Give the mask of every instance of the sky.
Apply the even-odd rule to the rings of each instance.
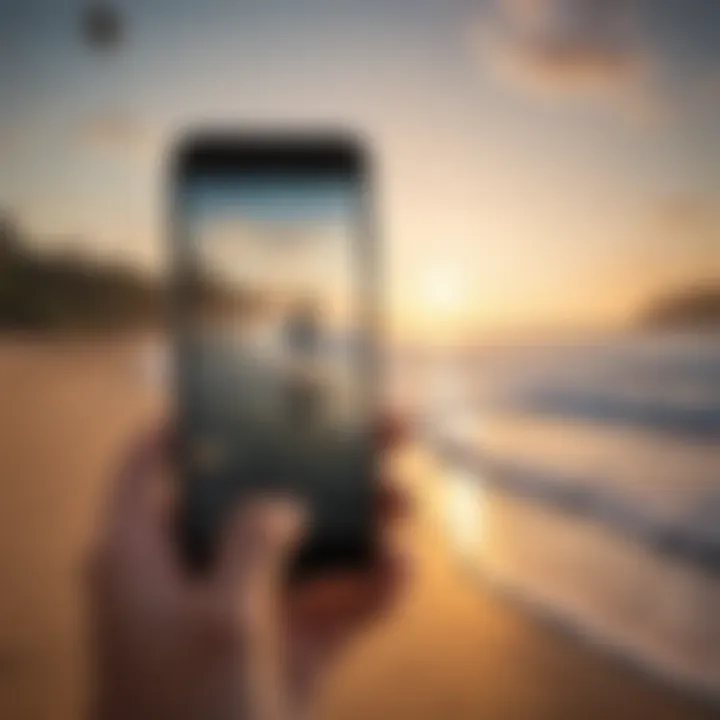
[[[270,174],[266,176],[211,178],[201,176],[187,181],[182,202],[187,249],[209,275],[237,285],[244,290],[257,290],[272,297],[289,299],[293,303],[310,300],[322,310],[325,322],[335,327],[348,327],[359,308],[360,276],[353,272],[353,260],[361,246],[362,238],[358,221],[359,200],[356,187],[348,178],[339,176],[333,179],[291,178]]]
[[[360,132],[371,146],[377,169],[378,218],[384,245],[386,307],[392,329],[399,334],[444,339],[544,327],[610,327],[627,322],[645,303],[669,290],[720,279],[720,4],[715,0],[348,0],[119,0],[127,24],[123,43],[99,52],[83,41],[79,0],[0,0],[0,205],[47,246],[85,246],[100,256],[163,267],[168,158],[175,140],[187,127],[243,123],[345,126]]]

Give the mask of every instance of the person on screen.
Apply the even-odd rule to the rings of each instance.
[[[288,416],[291,422],[312,425],[317,421],[321,413],[323,390],[318,368],[323,339],[323,332],[319,305],[311,300],[302,300],[291,307],[284,322],[283,332],[288,359],[289,372],[286,381],[286,393]]]
[[[287,348],[291,355],[310,359],[316,357],[320,349],[322,338],[321,313],[318,304],[310,300],[303,300],[290,307],[284,324],[286,343]]]

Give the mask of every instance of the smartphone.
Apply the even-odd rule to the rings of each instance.
[[[368,154],[357,139],[342,133],[248,133],[196,134],[184,140],[175,154],[172,174],[171,295],[177,413],[179,430],[180,532],[185,555],[195,568],[210,566],[225,523],[238,504],[258,495],[289,495],[301,499],[309,511],[309,530],[292,569],[295,576],[372,563],[375,536],[373,507],[377,461],[373,429],[377,416],[377,272]]]

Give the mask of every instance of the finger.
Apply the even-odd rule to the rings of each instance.
[[[406,491],[388,481],[382,481],[378,486],[376,493],[375,507],[376,517],[382,528],[386,527],[406,518],[412,514],[412,503],[410,494]]]
[[[114,527],[131,523],[136,524],[147,519],[151,513],[163,504],[162,488],[167,482],[168,430],[164,428],[145,436],[133,446],[122,463],[110,495],[110,525]]]
[[[376,489],[375,502],[376,517],[381,526],[386,526],[411,515],[411,499],[409,493],[392,480],[386,477],[381,477]],[[387,416],[378,423],[377,430],[377,440],[380,451],[394,449],[405,440],[406,434],[405,424],[391,416]],[[391,466],[384,466],[380,474],[392,472]]]
[[[375,429],[375,435],[378,448],[381,451],[389,450],[401,444],[407,438],[407,425],[398,417],[390,415],[386,415],[379,420]]]
[[[394,557],[380,568],[363,578],[341,578],[319,585],[306,594],[304,608],[302,601],[295,604],[287,625],[292,649],[291,675],[290,680],[298,697],[302,697],[312,693],[316,680],[323,672],[366,626],[384,615],[393,605],[406,581],[406,564],[404,558]]]
[[[243,698],[251,717],[286,717],[288,713],[284,705],[283,681],[286,649],[283,639],[280,600],[283,569],[300,536],[303,519],[303,509],[295,502],[285,499],[254,501],[237,510],[228,529],[222,546],[216,571],[220,600],[238,618],[234,628],[240,631],[247,664]]]
[[[376,491],[376,511],[381,539],[381,549],[372,567],[363,571],[346,571],[291,587],[289,602],[290,614],[294,622],[307,624],[314,627],[318,624],[326,628],[339,622],[356,619],[364,615],[371,616],[380,610],[383,604],[390,605],[397,589],[406,582],[411,564],[407,553],[398,547],[398,539],[393,532],[397,523],[410,514],[410,499],[408,494],[388,482],[382,482]]]
[[[160,430],[144,436],[132,446],[123,460],[110,488],[96,536],[89,551],[85,566],[85,578],[92,589],[99,591],[103,586],[110,591],[115,584],[129,581],[125,571],[132,571],[136,582],[141,576],[152,577],[157,583],[176,571],[174,552],[168,529],[170,515],[169,506],[168,479],[165,470],[166,430]]]
[[[386,613],[405,584],[407,575],[406,557],[389,555],[373,571],[362,575],[353,574],[326,579],[305,588],[302,596],[297,597],[289,604],[288,633],[291,640],[292,656],[290,680],[295,694],[300,699],[312,696],[318,678],[365,626]]]
[[[241,592],[254,584],[274,581],[283,568],[286,560],[297,544],[303,523],[303,509],[297,502],[286,498],[253,500],[237,508],[227,525],[222,539],[215,572],[217,581],[224,590],[231,594]]]
[[[408,580],[410,563],[407,555],[399,551],[389,551],[383,555],[372,569],[362,573],[345,573],[321,579],[295,590],[288,604],[289,619],[292,627],[326,640],[341,631],[360,626],[367,620],[377,617],[389,609]]]
[[[388,557],[384,563],[372,572],[362,576],[350,575],[325,580],[306,589],[303,597],[290,604],[290,612],[287,625],[292,656],[290,681],[296,695],[300,698],[311,695],[318,678],[366,625],[376,620],[390,608],[405,582],[406,566],[404,558]]]

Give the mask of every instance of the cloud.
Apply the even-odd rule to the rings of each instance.
[[[639,5],[633,0],[490,0],[475,30],[475,45],[479,48],[481,59],[494,77],[510,88],[524,92],[576,96],[580,95],[622,98],[636,102],[639,108],[648,103],[647,88],[652,68],[652,58],[641,31]]]

